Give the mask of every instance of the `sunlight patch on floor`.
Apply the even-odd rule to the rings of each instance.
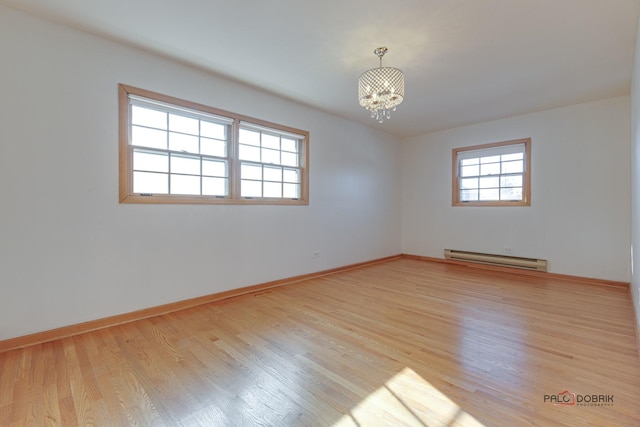
[[[451,400],[410,368],[405,368],[368,396],[348,413],[344,415],[335,423],[333,427],[355,427],[388,425],[399,426],[456,427],[485,427],[472,416],[464,411]]]

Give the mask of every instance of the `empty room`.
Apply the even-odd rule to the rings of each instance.
[[[0,426],[485,426],[640,426],[640,85],[639,0],[462,0],[336,1],[0,0]]]

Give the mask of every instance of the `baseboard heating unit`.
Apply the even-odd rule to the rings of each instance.
[[[503,255],[499,255],[464,251],[448,249],[445,249],[444,254],[446,259],[460,261],[478,263],[499,266],[546,272],[547,270],[547,261],[541,259],[527,258]]]

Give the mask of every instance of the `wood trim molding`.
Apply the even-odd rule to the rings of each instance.
[[[547,277],[560,280],[577,281],[593,284],[622,287],[630,288],[630,282],[615,281],[603,279],[585,277],[538,271],[526,270],[517,268],[497,266],[463,261],[408,254],[402,254],[402,258],[416,260],[454,265],[459,265],[471,268],[475,268],[524,275],[541,277]]]
[[[69,337],[105,328],[174,312],[206,304],[249,294],[256,294],[265,290],[296,283],[306,280],[333,274],[401,258],[401,254],[386,257],[316,272],[268,282],[175,302],[167,304],[76,324],[0,341],[0,353]]]
[[[554,279],[576,281],[609,286],[626,287],[631,290],[630,283],[624,282],[544,272],[532,271],[506,267],[495,266],[424,256],[408,254],[400,254],[302,275],[277,280],[203,296],[139,310],[131,312],[58,328],[0,341],[0,353],[69,337],[109,327],[170,313],[210,303],[250,294],[256,294],[270,289],[293,284],[307,280],[381,263],[400,258],[453,265],[532,276],[546,276]],[[640,326],[634,316],[634,322],[640,351]]]

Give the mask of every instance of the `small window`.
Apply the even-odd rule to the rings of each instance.
[[[530,148],[531,138],[453,149],[453,206],[530,206]]]
[[[274,204],[308,204],[308,132],[269,123],[131,87],[120,85],[120,201],[128,203],[251,203]]]

